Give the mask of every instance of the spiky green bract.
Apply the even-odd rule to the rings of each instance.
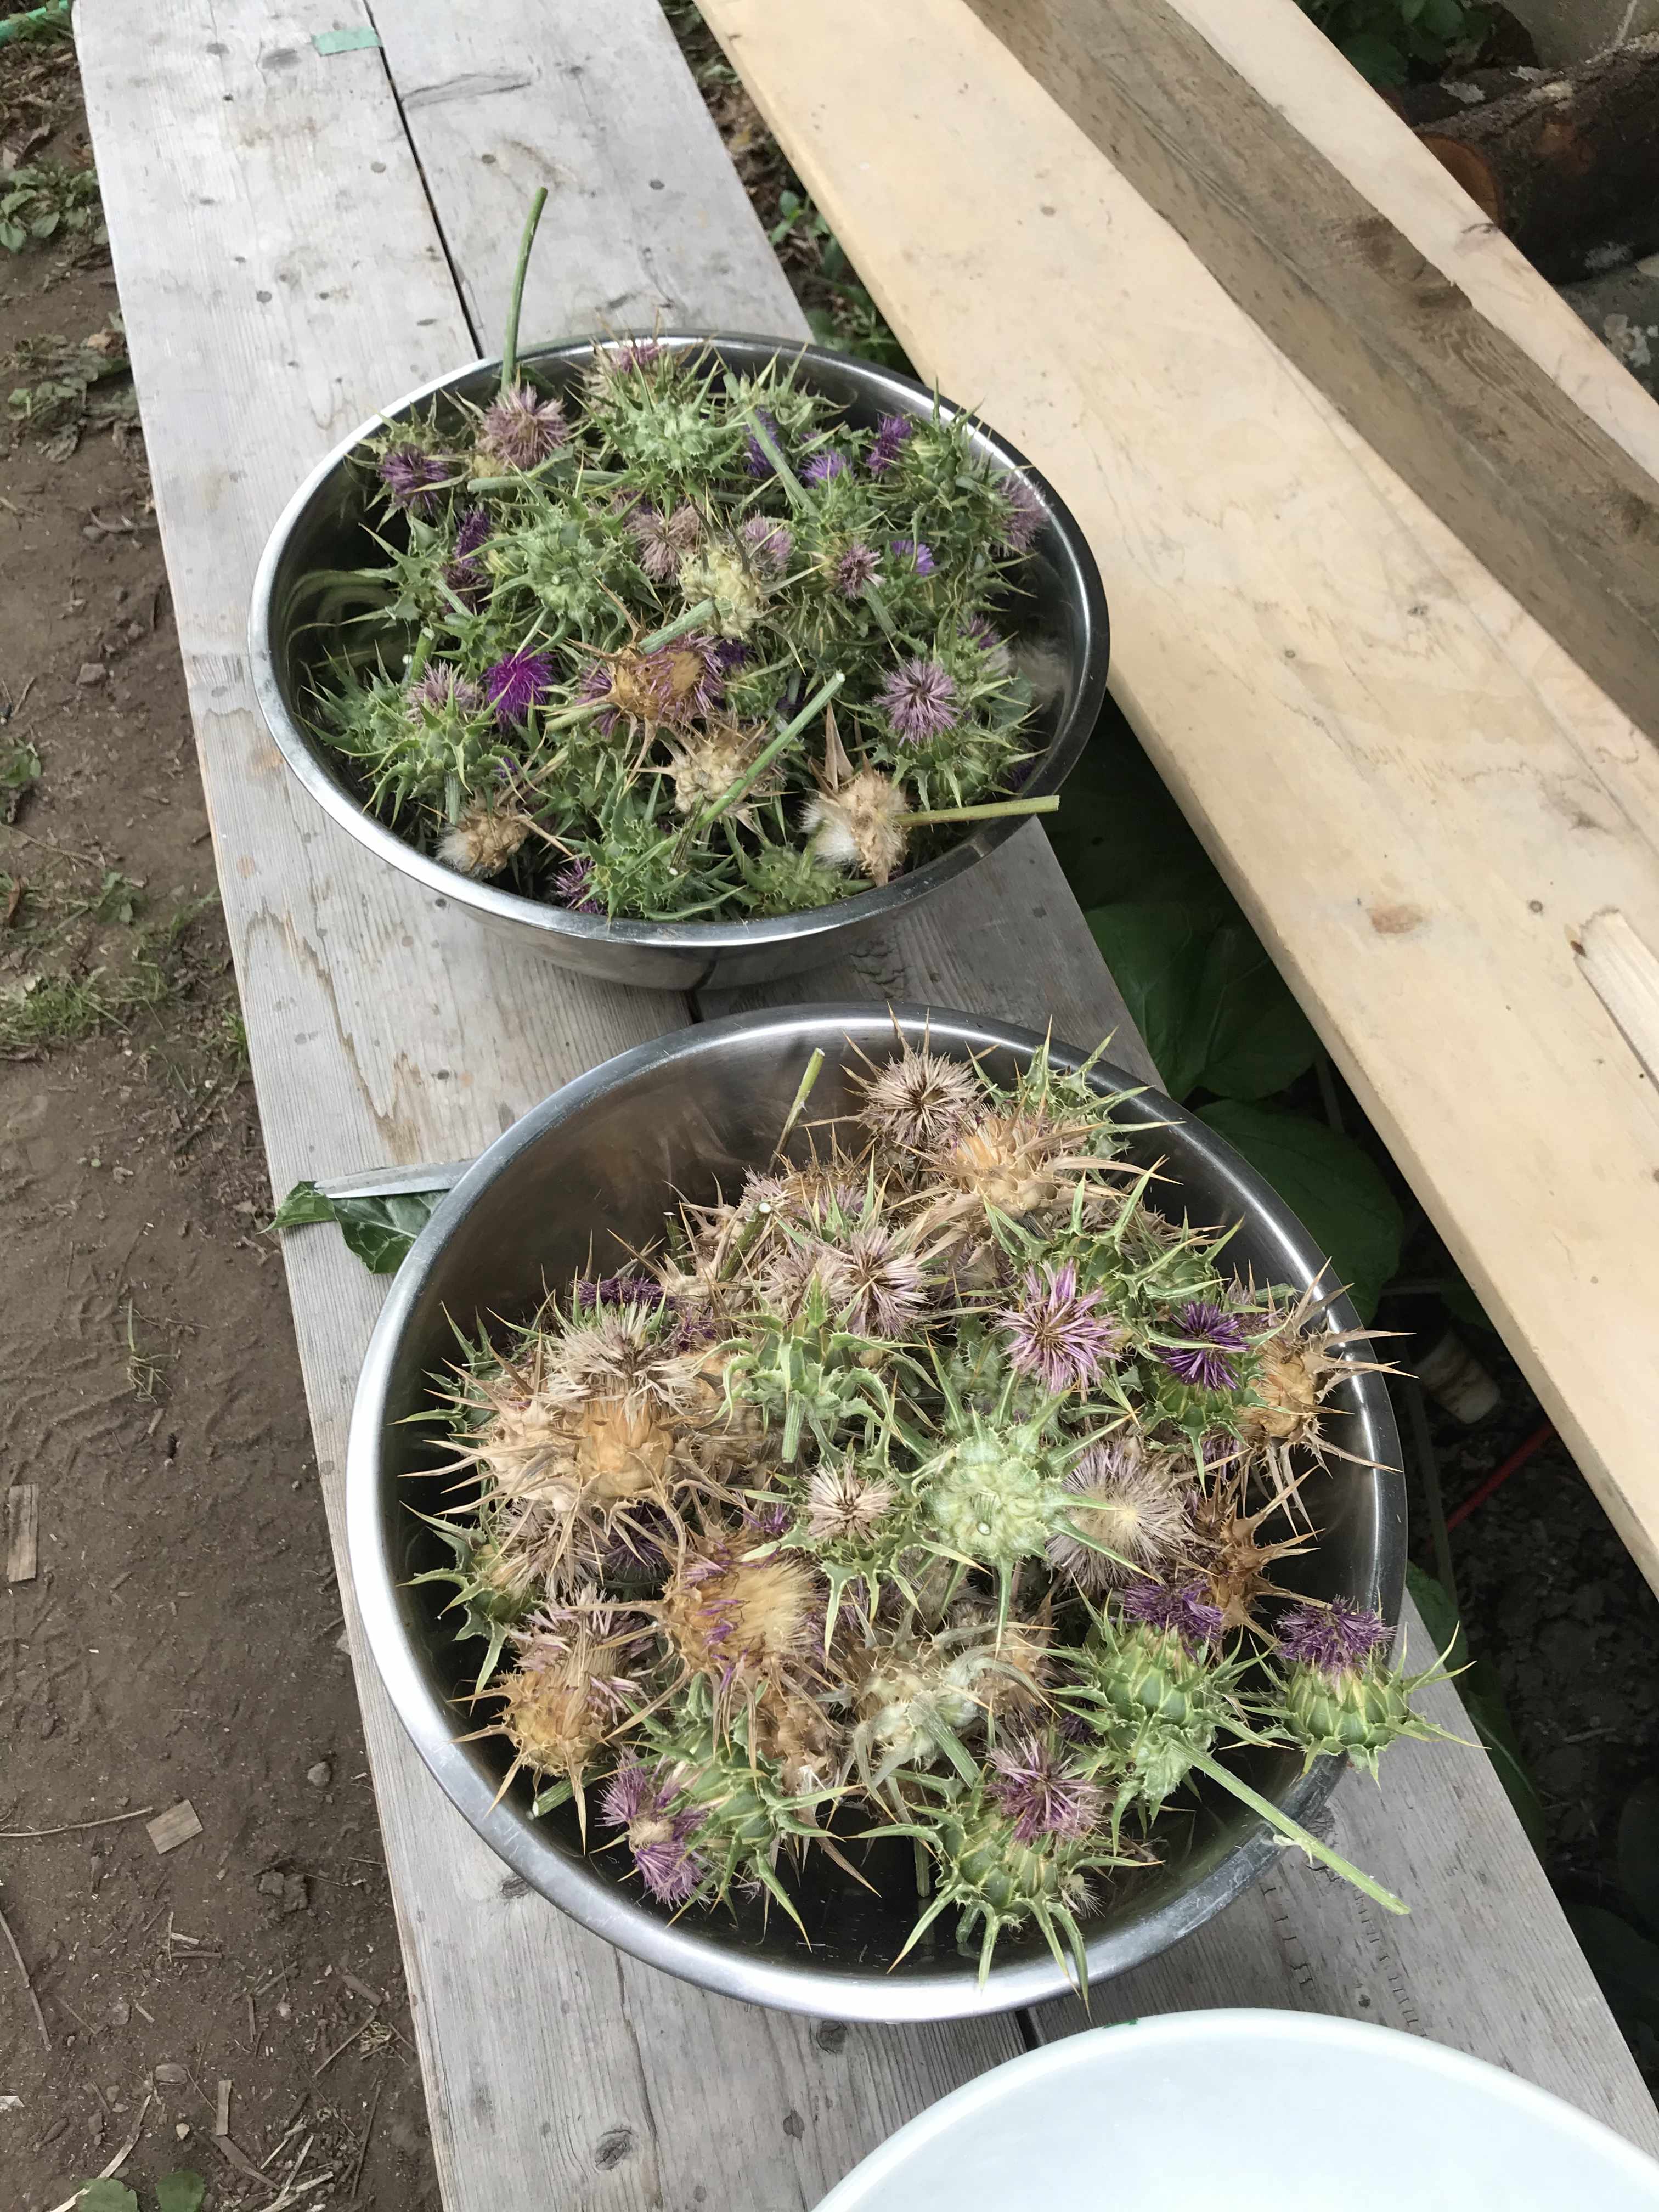
[[[892,1408],[889,1382],[861,1357],[884,1349],[878,1342],[838,1328],[822,1283],[813,1279],[799,1310],[787,1320],[768,1311],[757,1316],[751,1340],[737,1350],[727,1370],[727,1388],[733,1397],[757,1407],[768,1424],[781,1428],[781,1456],[786,1466],[796,1461],[804,1434],[810,1434],[822,1451],[832,1452],[851,1435],[871,1442]]]
[[[716,1720],[708,1684],[697,1678],[668,1709],[647,1720],[630,1747],[633,1753],[656,1763],[665,1781],[665,1812],[691,1816],[696,1856],[703,1871],[692,1897],[702,1903],[729,1902],[733,1893],[763,1889],[800,1928],[799,1914],[777,1874],[781,1857],[794,1862],[822,1833],[818,1814],[832,1806],[839,1792],[830,1787],[793,1793],[786,1785],[779,1765],[761,1750],[753,1714],[742,1711],[727,1721]]]
[[[1446,1678],[1438,1666],[1411,1676],[1374,1656],[1358,1667],[1334,1673],[1299,1662],[1275,1677],[1280,1698],[1263,1708],[1304,1751],[1307,1766],[1324,1755],[1346,1756],[1376,1777],[1379,1754],[1401,1738],[1449,1740],[1445,1731],[1419,1717],[1412,1708],[1412,1697],[1425,1686]]]
[[[1096,1903],[1089,1876],[1126,1863],[1125,1856],[1099,1835],[1074,1839],[1054,1834],[1023,1843],[1016,1832],[1016,1821],[991,1802],[982,1774],[970,1786],[939,1780],[902,1830],[917,1838],[933,1863],[933,1896],[918,1919],[899,1957],[906,1955],[936,1918],[955,1911],[958,1948],[971,1953],[976,1931],[980,1981],[984,1983],[1000,1935],[1035,1923],[1057,1961],[1074,1977],[1080,1995],[1088,1984],[1086,1951],[1079,1920]]]
[[[484,1639],[487,1647],[473,1683],[474,1694],[483,1692],[495,1671],[510,1632],[532,1610],[538,1598],[535,1580],[521,1556],[506,1549],[482,1524],[460,1524],[441,1516],[419,1516],[454,1555],[453,1565],[428,1570],[410,1577],[411,1585],[448,1582],[455,1589],[445,1609],[461,1613],[461,1625],[453,1632],[459,1640]]]
[[[911,822],[916,812],[995,801],[1017,786],[1038,702],[1009,647],[1028,561],[1008,552],[1009,496],[963,422],[921,421],[899,440],[853,423],[781,358],[756,377],[735,376],[697,350],[633,342],[602,351],[583,390],[553,399],[528,369],[492,409],[436,400],[369,439],[361,455],[376,552],[362,570],[305,579],[302,618],[321,666],[312,725],[353,775],[363,799],[416,846],[477,873],[510,872],[516,888],[558,904],[560,873],[580,861],[587,897],[611,915],[668,920],[798,913],[836,903],[945,849],[963,825]],[[438,730],[404,723],[398,696],[428,658],[485,691],[489,671],[526,653],[549,665],[529,709]],[[775,738],[831,678],[841,681],[832,722],[817,712],[738,805],[721,809],[706,776]],[[687,694],[641,682],[640,643],[696,605],[701,672]],[[445,841],[469,799],[492,797],[499,769],[529,830],[509,852]],[[819,811],[848,788],[884,793],[885,835],[823,854]],[[924,727],[905,714],[895,678],[921,666],[943,705]]]
[[[1080,1649],[1069,1655],[1077,1679],[1056,1692],[1058,1702],[1087,1725],[1090,1740],[1079,1760],[1085,1772],[1115,1795],[1114,1823],[1134,1808],[1150,1820],[1183,1784],[1200,1755],[1207,1753],[1219,1732],[1249,1739],[1252,1733],[1238,1699],[1237,1686],[1247,1662],[1241,1656],[1221,1660],[1187,1643],[1177,1631],[1125,1620],[1113,1609],[1096,1616]]]

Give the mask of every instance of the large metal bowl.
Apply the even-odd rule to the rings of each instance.
[[[310,474],[278,520],[261,559],[251,605],[249,648],[256,695],[272,736],[295,774],[333,819],[370,850],[430,890],[545,951],[562,966],[629,985],[684,989],[760,982],[839,957],[992,851],[1020,825],[1019,817],[977,823],[946,851],[890,883],[810,913],[772,919],[659,923],[580,915],[459,873],[419,851],[368,811],[334,757],[307,728],[306,707],[325,641],[307,632],[299,617],[301,582],[310,570],[358,568],[375,560],[364,474],[349,462],[365,438],[446,393],[483,403],[494,393],[500,365],[483,362],[415,390],[350,435]],[[1052,489],[1015,449],[976,423],[970,434],[975,452],[1000,468],[1022,471],[1043,509],[1013,634],[1041,646],[1060,687],[1029,726],[1041,753],[1020,788],[1023,797],[1055,793],[1081,753],[1104,700],[1109,653],[1109,619],[1097,569],[1083,534]],[[861,428],[884,414],[953,418],[959,410],[904,376],[827,349],[762,337],[693,333],[660,339],[664,346],[706,352],[739,374],[754,374],[781,355]],[[596,353],[621,339],[571,343],[528,351],[523,362],[550,388],[576,386]]]
[[[653,1243],[676,1195],[703,1203],[769,1157],[814,1047],[827,1055],[811,1105],[814,1118],[850,1109],[856,1048],[878,1061],[927,1026],[933,1050],[975,1056],[1006,1081],[1039,1046],[1032,1034],[948,1012],[823,1006],[732,1018],[669,1036],[615,1058],[531,1111],[487,1152],[438,1208],[399,1272],[370,1347],[358,1389],[348,1454],[349,1529],[352,1574],[370,1648],[403,1721],[443,1790],[510,1868],[588,1927],[648,1962],[730,1995],[831,2018],[912,2021],[986,2013],[1055,1996],[1066,1984],[1039,1935],[1003,1939],[985,1984],[944,1919],[890,1972],[916,1911],[909,1846],[891,1846],[891,1894],[871,1896],[827,1863],[814,1867],[801,1902],[811,1950],[775,1910],[766,1923],[758,1906],[669,1918],[629,1881],[621,1853],[583,1856],[572,1808],[532,1821],[522,1778],[497,1801],[507,1757],[499,1738],[467,1741],[465,1655],[439,1616],[444,1584],[413,1586],[411,1576],[448,1559],[416,1512],[436,1508],[447,1488],[407,1417],[431,1403],[431,1381],[479,1316],[522,1317],[576,1271]],[[1085,1930],[1091,1978],[1114,1975],[1164,1950],[1219,1911],[1270,1863],[1276,1845],[1267,1824],[1222,1792],[1167,1824],[1174,1841],[1164,1867],[1119,1877]],[[1337,1390],[1344,1445],[1377,1464],[1311,1478],[1305,1493],[1322,1541],[1297,1567],[1310,1592],[1376,1606],[1397,1620],[1404,1580],[1405,1511],[1396,1431],[1381,1379],[1358,1373]],[[1243,1221],[1229,1254],[1238,1271],[1300,1287],[1314,1279],[1323,1257],[1282,1203],[1235,1152],[1171,1101],[1145,1092],[1127,1119],[1168,1125],[1133,1138],[1134,1153],[1165,1162],[1164,1203],[1201,1222]],[[1264,1750],[1243,1765],[1254,1784],[1303,1821],[1329,1794],[1340,1765]],[[1101,1067],[1093,1079],[1102,1090],[1127,1088],[1131,1079]],[[1346,1299],[1329,1306],[1335,1327],[1356,1325]],[[1055,1047],[1056,1063],[1076,1068],[1084,1055]]]

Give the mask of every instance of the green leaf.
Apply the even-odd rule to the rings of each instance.
[[[1373,1159],[1353,1140],[1309,1118],[1227,1098],[1200,1109],[1200,1117],[1235,1146],[1279,1194],[1333,1263],[1336,1281],[1346,1283],[1363,1320],[1370,1319],[1382,1286],[1397,1270],[1404,1230],[1401,1209]]]
[[[1420,8],[1402,9],[1407,21],[1420,20],[1420,28],[1433,37],[1443,41],[1452,41],[1462,36],[1468,26],[1468,9],[1462,0],[1424,0]]]
[[[42,771],[40,758],[33,745],[25,742],[17,742],[0,750],[0,790],[21,792],[40,780]]]
[[[1617,1834],[1617,1866],[1624,1901],[1649,1930],[1659,1936],[1659,1777],[1650,1777],[1638,1785],[1622,1808]]]
[[[1172,902],[1202,909],[1218,922],[1239,913],[1206,852],[1127,725],[1109,705],[1066,785],[1061,809],[1043,825],[1056,855],[1083,908],[1123,902]]]
[[[76,2201],[81,2212],[139,2212],[138,2199],[131,2189],[112,2179],[99,2179],[87,2185]]]
[[[1407,60],[1400,47],[1389,38],[1370,32],[1358,33],[1342,41],[1340,51],[1373,84],[1382,86],[1402,85],[1407,80]]]
[[[319,1190],[314,1182],[303,1181],[293,1187],[282,1201],[267,1229],[270,1231],[333,1221],[336,1218],[333,1203]]]
[[[155,2185],[155,2212],[198,2212],[206,2193],[206,2183],[199,2174],[189,2170],[178,2170],[160,2179]]]
[[[1424,1620],[1437,1653],[1444,1653],[1447,1668],[1454,1670],[1466,1664],[1468,1654],[1462,1640],[1462,1621],[1454,1600],[1440,1579],[1413,1563],[1408,1563],[1407,1571],[1407,1589]]]
[[[378,1199],[355,1199],[335,1201],[334,1212],[347,1247],[373,1273],[392,1273],[399,1267],[444,1193],[439,1192]]]
[[[1179,1101],[1196,1087],[1203,1066],[1206,1037],[1201,1015],[1197,1012],[1211,924],[1188,907],[1173,902],[1100,906],[1085,916],[1169,1093]]]

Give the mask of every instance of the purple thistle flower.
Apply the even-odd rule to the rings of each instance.
[[[556,398],[543,400],[531,385],[521,381],[501,392],[483,416],[477,441],[479,453],[511,471],[529,471],[550,457],[568,439],[569,432],[561,402]]]
[[[1029,1847],[1048,1835],[1070,1842],[1081,1841],[1097,1826],[1103,1808],[1103,1791],[1066,1767],[1051,1746],[1035,1735],[1018,1736],[989,1752],[989,1794],[1001,1813],[1013,1822],[1016,1841]]]
[[[915,426],[907,416],[884,414],[879,420],[877,437],[866,459],[866,466],[871,473],[883,474],[894,465],[902,445],[913,434]]]
[[[803,482],[819,484],[827,483],[846,472],[848,465],[846,456],[833,448],[826,448],[813,455],[802,471]]]
[[[532,708],[545,695],[552,682],[552,663],[548,654],[530,651],[521,651],[504,656],[484,672],[484,686],[501,725],[522,725]]]
[[[586,858],[577,858],[569,861],[556,872],[553,886],[556,902],[568,911],[586,915],[599,915],[605,911],[602,902],[595,896],[592,864]]]
[[[624,1274],[592,1280],[581,1279],[574,1285],[574,1297],[578,1304],[590,1308],[599,1304],[629,1304],[652,1310],[662,1305],[667,1294],[654,1278],[638,1274]],[[580,866],[586,864],[578,862],[570,865]]]
[[[625,1830],[628,1846],[646,1890],[661,1904],[682,1906],[694,1895],[708,1871],[691,1847],[702,1824],[701,1817],[690,1810],[674,1810],[678,1791],[660,1767],[652,1769],[637,1761],[618,1770],[604,1788],[600,1802],[602,1817],[607,1824]]]
[[[774,1500],[744,1508],[742,1520],[744,1531],[767,1540],[781,1537],[788,1531],[794,1517],[794,1508],[783,1501]]]
[[[641,374],[656,366],[663,353],[663,348],[656,339],[628,340],[600,355],[600,360],[622,370]]]
[[[886,677],[877,700],[899,738],[911,743],[923,743],[954,726],[957,720],[956,682],[939,661],[927,658],[912,658]]]
[[[665,516],[646,501],[631,506],[625,517],[625,526],[635,544],[641,567],[654,581],[665,582],[676,576],[686,555],[695,548],[702,531],[701,517],[690,503],[683,503]]]
[[[1155,1629],[1176,1632],[1190,1649],[1219,1645],[1224,1625],[1224,1611],[1206,1599],[1204,1585],[1196,1582],[1174,1587],[1149,1579],[1135,1581],[1119,1598],[1122,1613],[1127,1620]]]
[[[848,545],[836,563],[836,588],[845,596],[856,599],[878,575],[879,556],[867,544],[856,541]]]
[[[781,577],[787,568],[794,547],[792,532],[786,527],[761,514],[749,517],[740,526],[739,536],[752,562],[763,574],[772,578]]]
[[[417,720],[423,714],[437,716],[453,714],[464,719],[482,712],[488,702],[478,684],[449,662],[431,662],[419,678],[410,684],[404,696],[410,716]]]
[[[1198,1342],[1182,1347],[1158,1346],[1158,1357],[1179,1379],[1191,1386],[1218,1391],[1235,1389],[1237,1371],[1228,1354],[1244,1349],[1244,1332],[1239,1317],[1211,1300],[1188,1301],[1176,1316],[1182,1335]]]
[[[579,703],[591,703],[609,698],[611,691],[611,677],[609,663],[596,659],[583,672],[577,684],[576,696]],[[609,735],[616,729],[620,718],[618,711],[611,708],[595,718],[593,725],[602,735]]]
[[[475,507],[464,513],[458,528],[452,558],[444,569],[444,581],[457,596],[470,602],[487,588],[487,576],[478,555],[490,535],[491,520],[486,510]]]
[[[435,487],[444,483],[451,472],[449,465],[439,458],[409,446],[391,448],[379,462],[378,474],[394,506],[403,511],[426,515],[434,511],[440,498]]]
[[[995,1317],[1007,1336],[1010,1361],[1018,1372],[1037,1379],[1055,1396],[1073,1388],[1085,1389],[1097,1379],[1103,1367],[1116,1358],[1126,1340],[1126,1330],[1103,1309],[1103,1293],[1078,1290],[1076,1264],[1069,1260],[1057,1267],[1049,1262],[1026,1272],[1022,1304],[999,1310]]]
[[[774,465],[751,429],[747,435],[746,469],[750,477],[765,479],[775,474]],[[757,407],[754,411],[754,419],[761,425],[775,448],[782,452],[781,434],[775,417],[767,410]]]
[[[713,645],[709,657],[713,666],[723,679],[747,663],[748,647],[739,641],[717,640]]]
[[[1014,556],[1028,553],[1044,520],[1042,507],[1035,491],[1023,477],[1010,474],[1001,479],[999,488],[1006,504],[999,543],[1000,549]]]
[[[927,1305],[927,1279],[922,1261],[902,1249],[897,1238],[877,1222],[855,1227],[842,1248],[823,1247],[817,1256],[817,1273],[830,1302],[846,1326],[854,1334],[896,1338],[904,1334]]]
[[[999,672],[1005,672],[1011,664],[1011,653],[1008,642],[985,616],[981,614],[969,617],[959,624],[958,635],[965,641],[984,654],[991,666]]]
[[[1277,1626],[1279,1648],[1286,1660],[1310,1667],[1324,1675],[1335,1676],[1357,1669],[1375,1652],[1390,1641],[1392,1632],[1378,1613],[1337,1601],[1326,1608],[1301,1607],[1286,1613]]]
[[[929,546],[924,542],[902,537],[891,542],[890,550],[894,556],[910,558],[918,576],[928,576],[935,572],[936,563]]]

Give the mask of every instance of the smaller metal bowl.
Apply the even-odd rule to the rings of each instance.
[[[483,362],[413,391],[348,437],[307,477],[276,524],[259,564],[250,611],[249,650],[256,695],[270,733],[295,775],[336,822],[372,852],[428,890],[545,952],[562,966],[628,985],[686,990],[757,983],[840,957],[975,864],[1023,825],[1017,816],[972,824],[957,844],[888,884],[805,915],[732,921],[651,922],[581,915],[465,876],[421,852],[367,811],[332,753],[307,726],[306,707],[325,648],[299,620],[300,585],[309,571],[362,568],[376,558],[364,481],[352,460],[365,439],[446,394],[485,404],[495,392],[500,364]],[[1097,568],[1083,533],[1055,493],[1016,449],[975,423],[970,439],[981,459],[1024,476],[1042,508],[1014,638],[1040,647],[1059,688],[1028,725],[1037,756],[1020,788],[1022,797],[1055,793],[1079,757],[1104,702],[1109,655],[1109,618]],[[960,411],[907,377],[827,349],[764,337],[689,333],[659,339],[665,347],[704,353],[740,375],[755,375],[781,356],[856,427],[872,427],[883,414],[954,419]],[[597,354],[629,342],[621,337],[532,349],[521,358],[542,384],[561,392],[576,387]]]
[[[435,1212],[395,1279],[360,1380],[348,1451],[349,1544],[354,1584],[369,1646],[403,1722],[447,1795],[511,1868],[582,1923],[643,1960],[720,1992],[831,2019],[911,2021],[989,2013],[1062,1995],[1067,1980],[1035,1929],[1002,1940],[985,1984],[942,1918],[894,1969],[915,1914],[914,1873],[908,1845],[874,1845],[866,1869],[884,1893],[872,1896],[826,1862],[812,1867],[798,1898],[812,1948],[808,1950],[781,1913],[751,1905],[674,1917],[641,1894],[616,1850],[584,1856],[573,1807],[533,1820],[523,1777],[501,1794],[509,1757],[500,1738],[466,1741],[467,1654],[441,1616],[443,1585],[414,1585],[411,1577],[449,1557],[416,1515],[441,1506],[449,1491],[409,1418],[433,1405],[433,1381],[480,1316],[526,1319],[545,1292],[606,1255],[648,1248],[677,1198],[703,1204],[769,1158],[814,1048],[826,1055],[811,1103],[815,1120],[852,1111],[860,1054],[878,1064],[909,1038],[1010,1081],[1042,1044],[1033,1034],[945,1011],[825,1006],[730,1018],[665,1037],[615,1058],[532,1109],[487,1152]],[[1119,1973],[1164,1951],[1219,1911],[1272,1862],[1277,1844],[1269,1826],[1224,1793],[1206,1789],[1169,1829],[1166,1863],[1117,1878],[1084,1929],[1091,1979]],[[1284,1564],[1309,1594],[1376,1607],[1397,1621],[1404,1581],[1405,1512],[1398,1439],[1382,1377],[1358,1371],[1333,1394],[1345,1445],[1373,1463],[1312,1474],[1304,1493],[1322,1539],[1315,1552]],[[1163,1162],[1164,1206],[1197,1222],[1242,1222],[1228,1252],[1237,1269],[1301,1290],[1318,1276],[1323,1257],[1282,1202],[1226,1143],[1166,1097],[1144,1092],[1125,1121],[1164,1125],[1130,1138],[1132,1157]],[[1304,1823],[1334,1787],[1341,1763],[1327,1758],[1305,1772],[1296,1752],[1262,1748],[1239,1763],[1252,1785]],[[1103,1091],[1131,1088],[1132,1079],[1100,1066],[1091,1078]],[[1327,1310],[1335,1328],[1358,1326],[1352,1305],[1337,1297]],[[1085,1055],[1055,1046],[1055,1064],[1076,1070]]]

